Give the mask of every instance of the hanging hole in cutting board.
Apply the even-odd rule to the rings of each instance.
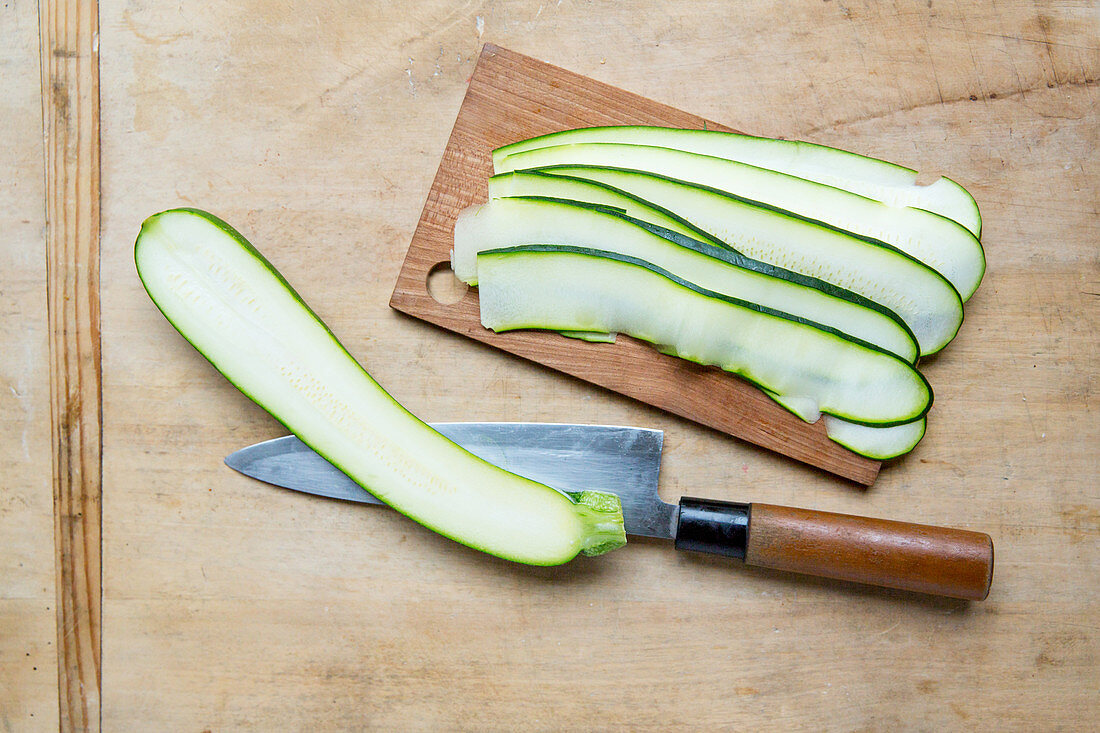
[[[437,302],[444,305],[451,305],[457,303],[463,299],[468,291],[469,286],[457,278],[452,270],[449,262],[440,262],[433,266],[429,271],[426,278],[426,286],[429,294]]]

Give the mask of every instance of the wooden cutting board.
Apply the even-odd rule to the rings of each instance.
[[[716,123],[488,43],[482,50],[389,303],[393,308],[506,351],[534,361],[866,485],[873,484],[881,464],[851,452],[828,439],[823,421],[807,424],[766,397],[759,389],[731,374],[662,354],[643,342],[620,335],[615,344],[588,343],[547,332],[527,331],[495,333],[481,326],[477,291],[469,290],[458,302],[444,303],[429,292],[429,276],[447,267],[456,217],[464,207],[487,200],[487,181],[493,172],[491,150],[504,144],[565,129],[602,125],[640,124],[687,128],[732,129]]]

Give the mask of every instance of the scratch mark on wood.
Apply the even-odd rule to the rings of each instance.
[[[986,32],[975,30],[971,28],[957,28],[938,25],[932,25],[931,27],[944,31],[962,33],[962,34],[983,36],[1015,41],[1023,43],[1039,44],[1052,47],[1061,47],[1094,52],[1100,51],[1100,47],[1081,46],[1072,44],[1057,42],[1046,39],[1035,39],[1009,34],[1005,34]]]
[[[869,115],[856,117],[823,125],[812,126],[798,134],[805,137],[826,130],[832,130],[851,125],[863,123],[940,104],[950,105],[962,102],[967,102],[985,99],[992,100],[1006,100],[1036,92],[1044,88],[1069,88],[1082,87],[1091,88],[1096,86],[1098,79],[1088,78],[1083,80],[1064,81],[1052,87],[1045,83],[1040,86],[1003,93],[992,92],[984,97],[968,93],[945,101],[935,100],[926,101]]]

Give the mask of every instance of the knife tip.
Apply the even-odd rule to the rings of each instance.
[[[237,451],[228,455],[223,459],[223,463],[228,467],[239,472],[241,471],[240,462],[240,457],[239,455],[241,451]]]

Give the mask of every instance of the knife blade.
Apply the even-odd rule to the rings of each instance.
[[[502,468],[564,492],[595,490],[618,494],[623,505],[625,531],[629,534],[671,539],[679,507],[662,501],[658,495],[658,479],[664,432],[645,428],[543,423],[452,423],[431,423],[431,427],[475,455]],[[384,504],[297,438],[292,435],[257,443],[226,456],[225,463],[242,474],[283,488],[360,503]]]
[[[762,567],[970,600],[983,600],[989,593],[993,570],[993,545],[990,536],[977,532],[757,503],[742,503],[684,497],[675,506],[658,498],[658,484],[663,432],[631,427],[526,423],[434,423],[432,427],[467,450],[489,462],[562,491],[599,490],[620,496],[626,533],[674,540],[676,549],[724,555]],[[227,466],[255,479],[296,491],[374,505],[380,501],[295,437],[289,436],[251,445],[226,457]]]

